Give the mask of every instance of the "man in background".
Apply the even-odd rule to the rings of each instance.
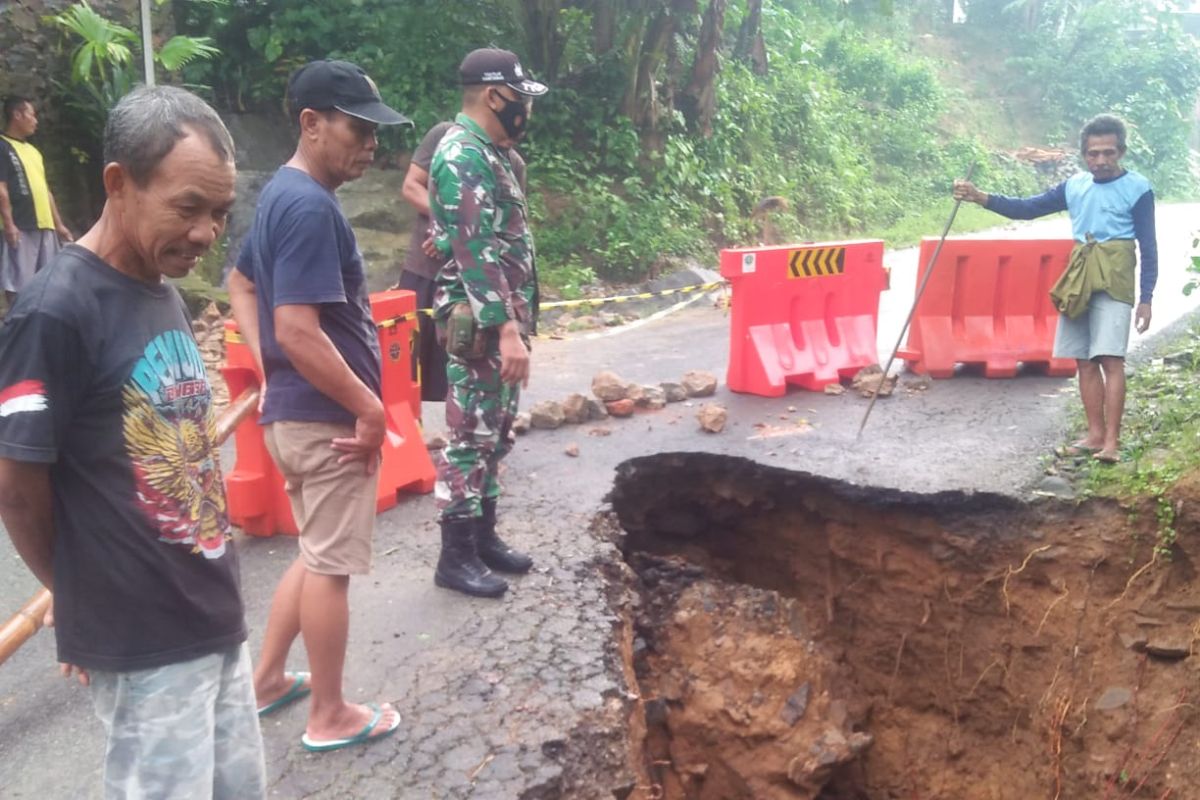
[[[954,183],[954,198],[975,203],[1011,219],[1031,219],[1062,211],[1069,212],[1075,244],[1066,273],[1050,294],[1060,312],[1053,356],[1077,360],[1081,397],[1087,420],[1086,437],[1066,448],[1067,455],[1089,455],[1106,464],[1119,461],[1119,438],[1126,393],[1125,360],[1135,299],[1139,300],[1136,310],[1136,329],[1143,334],[1150,326],[1152,294],[1157,280],[1158,264],[1153,190],[1147,178],[1120,165],[1126,153],[1126,126],[1120,118],[1102,114],[1089,121],[1080,132],[1081,153],[1087,169],[1042,194],[1028,198],[1014,198],[984,193],[965,180]],[[1135,273],[1140,249],[1140,297],[1135,296]]]
[[[38,117],[32,101],[27,98],[13,96],[3,100],[4,131],[0,138],[0,219],[3,223],[3,241],[0,245],[0,285],[10,306],[18,291],[59,251],[60,241],[71,242],[74,237],[62,221],[56,203],[47,183],[42,155],[29,141],[38,128]]]
[[[402,189],[403,196],[418,212],[397,288],[414,291],[418,309],[432,309],[436,288],[437,273],[445,260],[439,256],[432,237],[429,200],[429,171],[434,154],[443,136],[453,123],[445,120],[436,124],[425,134],[412,156]],[[437,340],[435,323],[428,314],[419,314],[420,344],[413,365],[413,378],[421,381],[422,401],[444,402],[448,389],[446,374],[447,359],[444,344]],[[513,171],[521,188],[525,189],[525,163],[515,148],[507,151]]]

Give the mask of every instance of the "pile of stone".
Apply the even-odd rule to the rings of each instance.
[[[882,368],[878,365],[870,365],[860,370],[852,379],[851,388],[858,392],[863,398],[869,398],[877,394],[881,397],[889,397],[893,394],[897,380],[897,376],[891,375],[885,377]]]
[[[220,371],[221,366],[225,359],[225,351],[224,328],[225,318],[215,303],[210,303],[192,324],[194,334],[204,362],[209,382],[212,388],[214,412],[219,414],[230,402],[228,390]]]
[[[638,411],[657,411],[670,404],[713,395],[718,387],[718,380],[711,372],[695,370],[685,374],[679,382],[666,382],[650,385],[644,385],[625,380],[613,371],[602,371],[593,377],[590,397],[575,392],[561,401],[548,400],[537,403],[527,412],[519,414],[512,429],[522,435],[532,429],[556,429],[566,425],[576,425],[610,418],[628,418]]]

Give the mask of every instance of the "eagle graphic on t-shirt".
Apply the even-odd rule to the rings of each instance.
[[[223,556],[230,527],[216,444],[216,426],[211,407],[211,394],[198,350],[190,336],[173,331],[153,341],[123,391],[125,444],[134,474],[138,503],[159,534],[160,541],[192,546],[192,552],[211,559]]]

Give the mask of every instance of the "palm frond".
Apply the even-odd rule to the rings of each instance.
[[[182,35],[176,35],[163,44],[155,56],[156,60],[168,71],[176,71],[196,60],[208,60],[218,55],[220,51],[212,44],[212,39],[208,37],[193,37]]]

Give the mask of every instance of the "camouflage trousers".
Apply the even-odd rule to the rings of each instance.
[[[437,477],[435,495],[443,520],[476,518],[482,515],[482,500],[499,498],[501,488],[498,478],[499,463],[512,448],[510,431],[517,412],[520,390],[501,381],[501,359],[497,351],[483,358],[468,360],[449,355],[447,367],[449,389],[446,399],[446,420],[449,431],[449,445],[434,455]]]
[[[252,800],[266,797],[264,754],[247,644],[165,667],[123,672],[91,670],[91,692],[97,715],[108,733],[104,772],[104,797],[108,800]]]

